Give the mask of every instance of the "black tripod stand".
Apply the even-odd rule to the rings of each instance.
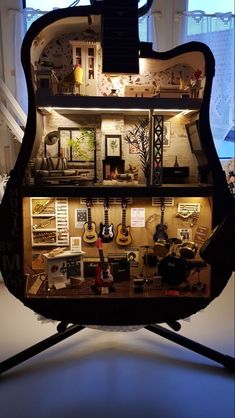
[[[213,360],[218,363],[223,365],[229,372],[235,372],[235,358],[221,353],[178,334],[175,332],[180,330],[181,327],[178,321],[174,321],[168,324],[174,331],[172,331],[158,325],[146,325],[145,328],[150,331],[165,338],[191,350],[208,358]],[[58,343],[78,332],[84,329],[86,327],[79,325],[70,325],[64,322],[60,322],[57,327],[57,333],[26,349],[0,363],[0,374],[16,366]]]

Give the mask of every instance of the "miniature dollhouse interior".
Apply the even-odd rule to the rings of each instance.
[[[23,207],[24,271],[27,279],[26,298],[130,298],[180,296],[210,298],[210,267],[200,258],[200,247],[210,234],[212,225],[210,170],[200,139],[198,121],[206,81],[204,55],[199,51],[190,51],[162,60],[158,59],[148,43],[140,43],[140,48],[125,70],[123,62],[120,71],[113,71],[110,57],[105,50],[106,44],[101,38],[101,15],[67,17],[56,21],[43,28],[34,40],[30,50],[31,74],[37,109],[37,126],[31,156],[25,173]]]

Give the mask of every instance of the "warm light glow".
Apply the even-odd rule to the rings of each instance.
[[[53,111],[51,110],[58,111],[69,111],[67,112],[76,111],[89,111],[106,113],[109,112],[118,112],[116,113],[125,112],[134,112],[145,113],[150,109],[126,108],[82,108],[76,107],[72,108],[60,107],[45,107],[43,108],[49,112]],[[183,109],[165,109],[155,108],[157,109],[153,109],[153,113],[181,113],[185,112],[181,110]],[[187,114],[187,110],[186,113],[183,113]]]

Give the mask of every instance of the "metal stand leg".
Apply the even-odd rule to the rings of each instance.
[[[222,364],[227,370],[231,372],[235,372],[235,358],[227,355],[225,355],[206,346],[200,344],[196,342],[178,334],[161,326],[157,325],[148,325],[144,328],[169,340],[174,342],[195,352],[215,361],[216,362]],[[172,328],[172,324],[167,324],[170,325]]]
[[[27,360],[45,350],[60,342],[85,328],[80,325],[72,325],[68,327],[68,323],[61,322],[57,327],[58,333],[53,335],[30,347],[5,360],[0,363],[0,375],[6,371],[23,362]]]
[[[51,336],[13,356],[5,360],[0,363],[0,375],[6,371],[16,366],[58,343],[78,332],[84,329],[86,327],[79,325],[74,325],[68,326],[69,324],[64,322],[58,323],[57,329],[58,333]],[[150,331],[165,338],[191,350],[208,358],[213,360],[218,363],[222,364],[228,371],[235,372],[235,358],[221,353],[178,334],[163,327],[158,325],[148,325],[144,328]],[[176,331],[180,330],[180,325],[177,321],[173,321],[167,324]]]

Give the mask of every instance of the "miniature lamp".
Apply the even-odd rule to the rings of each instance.
[[[76,64],[73,70],[73,71],[65,76],[63,82],[66,83],[72,83],[73,85],[73,91],[75,95],[77,93],[80,94],[80,87],[83,82],[83,70],[80,64]]]

